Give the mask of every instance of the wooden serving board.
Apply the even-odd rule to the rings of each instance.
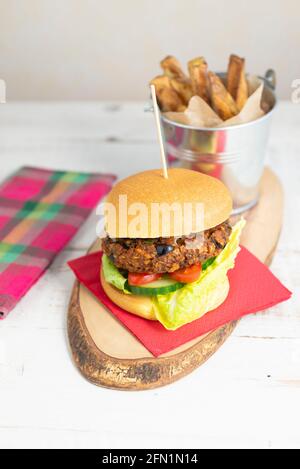
[[[94,384],[115,389],[132,390],[144,390],[162,386],[175,381],[186,375],[201,365],[212,356],[225,341],[235,328],[237,322],[232,322],[206,335],[196,339],[173,351],[156,358],[83,286],[76,281],[72,293],[68,313],[68,335],[74,362],[84,377]],[[266,169],[262,180],[260,201],[257,206],[244,215],[248,220],[242,236],[242,243],[263,262],[269,265],[275,251],[281,228],[283,212],[283,195],[280,183],[276,176],[270,170]],[[91,251],[99,250],[100,245],[98,241],[92,246]]]

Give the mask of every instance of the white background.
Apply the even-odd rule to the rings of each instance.
[[[159,73],[158,61],[168,54],[175,54],[184,64],[189,59],[199,55],[205,56],[212,70],[225,70],[229,54],[234,52],[247,58],[247,70],[251,73],[263,74],[269,68],[274,68],[278,76],[278,91],[280,97],[290,99],[292,81],[300,76],[299,54],[300,36],[299,20],[300,14],[300,2],[296,0],[126,0],[0,0],[0,78],[6,79],[9,99],[146,99],[148,93],[146,85],[153,76]]]

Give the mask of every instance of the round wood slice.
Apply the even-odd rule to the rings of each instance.
[[[232,332],[237,322],[232,322],[206,335],[196,339],[158,358],[154,357],[87,289],[76,281],[72,292],[68,315],[68,334],[74,362],[84,377],[96,385],[117,389],[130,390],[143,390],[162,386],[178,380],[201,365],[216,352]],[[281,228],[283,212],[283,195],[280,183],[276,176],[270,170],[266,168],[262,181],[260,201],[257,206],[244,215],[248,220],[242,236],[242,244],[258,257],[263,262],[269,265],[275,251]],[[91,251],[99,250],[100,245],[98,241],[92,246]]]

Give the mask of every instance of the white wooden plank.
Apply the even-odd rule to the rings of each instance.
[[[121,442],[121,435],[139,432],[141,436],[159,434],[172,436],[179,443],[182,437],[207,438],[222,437],[264,440],[268,439],[297,438],[300,413],[298,404],[299,388],[299,364],[291,360],[293,351],[299,350],[299,344],[288,344],[284,341],[262,341],[238,339],[230,339],[221,350],[204,366],[183,380],[169,387],[142,393],[122,393],[94,387],[82,380],[67,356],[64,335],[53,330],[45,330],[31,336],[26,330],[18,332],[19,355],[24,357],[23,370],[1,377],[1,394],[6,404],[0,408],[1,428],[13,426],[88,432],[119,432]],[[32,343],[30,352],[25,348],[28,341]],[[8,337],[10,345],[12,340]]]
[[[20,445],[21,449],[108,449],[143,449],[149,447],[149,443],[158,450],[167,448],[178,449],[195,449],[193,448],[203,449],[292,449],[300,447],[299,439],[295,438],[291,439],[273,440],[264,439],[262,440],[257,437],[239,437],[233,438],[226,435],[217,437],[203,437],[187,434],[172,435],[160,433],[150,433],[142,434],[138,432],[127,432],[126,434],[118,432],[92,431],[74,431],[70,429],[65,430],[53,429],[23,427],[6,427],[0,431],[0,448],[15,449],[16,434]],[[201,460],[201,453],[198,458]]]
[[[117,140],[122,140],[131,142],[148,141],[155,141],[156,137],[153,114],[144,110],[146,103],[141,102],[133,103],[124,103],[78,102],[61,103],[49,102],[42,103],[38,102],[10,103],[0,108],[0,140],[5,143],[17,145],[21,143],[28,144],[47,143],[51,145],[55,142],[82,142],[107,140],[113,142]]]
[[[0,420],[0,447],[148,447],[275,447],[299,447],[300,329],[299,299],[300,281],[299,273],[300,255],[299,221],[295,213],[299,212],[300,141],[299,137],[300,108],[285,101],[281,104],[274,119],[268,154],[269,163],[281,177],[286,192],[286,213],[284,229],[271,270],[295,293],[291,300],[264,313],[244,318],[221,350],[205,365],[191,375],[169,387],[142,393],[123,393],[97,388],[84,381],[72,364],[68,351],[65,326],[67,305],[73,278],[66,265],[68,259],[82,255],[93,240],[96,219],[94,214],[69,246],[55,261],[47,273],[0,326],[0,371],[1,393]],[[143,103],[126,103],[120,107],[114,103],[11,103],[0,108],[0,161],[2,178],[21,165],[28,164],[61,169],[114,172],[120,177],[160,164],[152,115],[143,113]]]
[[[160,161],[159,151],[156,145],[150,144],[140,143],[136,145],[126,145],[118,143],[79,143],[75,144],[69,143],[59,143],[51,145],[21,145],[17,147],[1,145],[0,141],[0,155],[1,161],[5,162],[2,169],[2,178],[7,176],[19,167],[23,165],[32,165],[47,168],[54,168],[60,170],[68,170],[92,172],[112,173],[117,175],[120,178],[126,177],[134,171],[140,171],[159,167]]]
[[[56,141],[63,142],[97,141],[102,140],[114,141],[118,140],[127,141],[131,143],[145,141],[156,142],[156,137],[152,112],[144,112],[145,102],[125,102],[121,104],[109,102],[83,102],[9,102],[0,108],[0,141],[10,144],[25,143],[47,143],[52,144]],[[273,116],[272,132],[270,138],[273,143],[282,140],[297,142],[300,128],[300,108],[287,101],[281,101]]]

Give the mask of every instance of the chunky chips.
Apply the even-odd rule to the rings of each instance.
[[[155,85],[158,100],[160,107],[163,112],[183,112],[187,107],[192,96],[198,96],[204,100],[218,115],[223,120],[229,119],[237,115],[243,108],[249,96],[248,85],[245,72],[245,59],[232,54],[229,59],[227,74],[226,79],[223,80],[220,76],[208,70],[208,66],[204,57],[196,57],[188,62],[188,74],[185,73],[178,60],[172,56],[168,56],[160,62],[161,67],[163,71],[163,75],[158,76],[150,82]]]

